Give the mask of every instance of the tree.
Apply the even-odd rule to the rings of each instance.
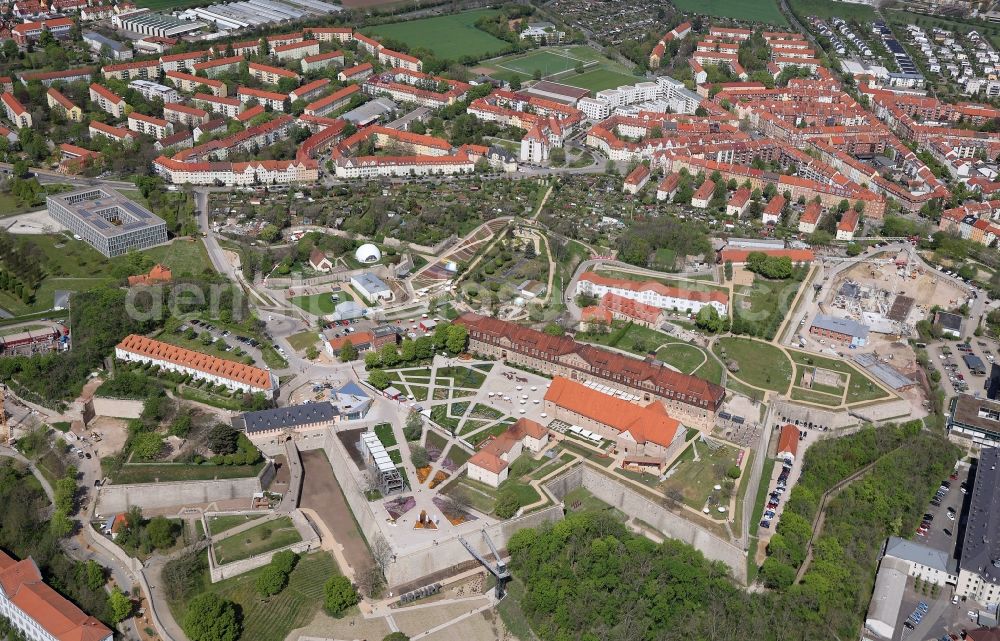
[[[119,622],[131,615],[133,608],[133,604],[129,597],[122,592],[121,589],[116,586],[108,596],[108,604],[112,618],[115,623]]]
[[[450,325],[447,332],[446,346],[448,351],[453,354],[457,354],[461,352],[465,349],[468,338],[468,331],[464,326],[458,325]]]
[[[357,604],[359,600],[358,595],[354,587],[348,579],[342,575],[338,575],[330,578],[324,585],[324,609],[330,616],[337,617],[341,616],[347,609]]]
[[[79,565],[77,576],[77,580],[83,583],[90,589],[95,591],[101,589],[106,583],[105,569],[94,560],[88,560],[87,562]]]
[[[393,632],[383,638],[383,641],[409,641],[411,638],[402,632],[396,631],[398,632]]]
[[[555,322],[550,322],[543,327],[543,333],[553,336],[559,337],[564,335],[565,331],[562,326]]]
[[[348,338],[343,344],[340,350],[339,357],[340,361],[345,363],[354,361],[358,358],[359,352],[352,342]],[[366,365],[368,361],[368,357],[366,354]]]
[[[267,597],[275,595],[282,591],[287,583],[288,575],[272,563],[265,567],[257,577],[255,583],[255,587],[258,593],[263,597]]]
[[[383,390],[390,386],[391,381],[386,373],[380,369],[370,371],[368,381],[372,386],[379,390]]]
[[[411,456],[411,461],[415,468],[421,468],[429,466],[429,457],[426,449],[422,446],[414,444],[410,446]]]
[[[732,280],[733,276],[733,265],[732,261],[728,260],[724,264],[724,272],[726,280]]]
[[[705,305],[699,311],[696,316],[696,326],[708,332],[713,333],[719,332],[723,328],[724,324],[723,320],[716,308],[712,305]]]
[[[234,604],[211,592],[204,592],[194,597],[189,601],[187,611],[183,617],[182,628],[186,635],[193,641],[235,641],[239,638],[241,630]]]
[[[207,443],[212,452],[218,455],[223,455],[232,454],[237,452],[239,432],[230,425],[223,423],[219,423],[210,430],[207,439]]]
[[[136,435],[132,440],[132,451],[133,455],[142,460],[148,461],[156,459],[160,454],[163,449],[164,444],[163,435],[153,432],[147,432]]]
[[[319,351],[315,345],[309,345],[305,351],[305,355],[308,360],[315,360],[319,355]]]
[[[522,84],[519,76],[515,76],[510,82],[510,91],[518,91],[522,88]],[[9,40],[6,42],[14,42]]]
[[[511,488],[504,488],[499,494],[495,505],[494,512],[496,516],[502,519],[508,519],[514,516],[521,507],[520,500],[516,492]]]
[[[419,441],[423,432],[423,420],[419,412],[411,409],[407,417],[404,428],[404,434],[407,441]]]
[[[170,548],[174,545],[176,537],[175,536],[173,525],[168,519],[162,516],[157,516],[152,518],[146,526],[146,532],[154,548],[161,549],[166,549]]]

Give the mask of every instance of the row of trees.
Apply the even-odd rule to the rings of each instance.
[[[368,352],[364,358],[366,369],[372,370],[423,361],[432,357],[436,351],[445,352],[454,355],[464,351],[468,340],[468,331],[464,326],[441,322],[436,326],[433,334],[413,339],[405,338],[398,347],[395,343],[387,343],[377,351]],[[342,361],[347,362],[357,357],[356,350],[347,347],[345,342],[340,355]]]

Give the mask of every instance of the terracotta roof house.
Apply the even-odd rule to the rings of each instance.
[[[785,424],[781,429],[777,450],[777,458],[787,460],[794,460],[797,452],[797,446],[800,436],[800,432],[798,428],[791,424]]]
[[[120,360],[151,363],[169,371],[177,371],[191,375],[195,378],[206,379],[215,384],[224,386],[232,390],[250,393],[262,393],[268,398],[273,398],[278,386],[277,379],[270,371],[234,361],[219,358],[138,335],[133,334],[124,338],[116,347],[116,358]]]
[[[512,425],[505,431],[491,440],[469,459],[467,471],[469,478],[496,487],[508,477],[508,466],[521,455],[524,448],[536,453],[544,449],[548,442],[548,430],[537,422],[522,418]]]
[[[680,423],[669,415],[661,402],[654,401],[644,406],[597,390],[558,375],[550,385],[544,398],[546,412],[573,425],[595,432],[606,439],[615,441],[618,449],[626,454],[665,457],[678,439]]]
[[[38,567],[31,558],[18,561],[0,550],[0,607],[7,615],[8,621],[30,641],[110,641],[114,637],[112,631],[95,618],[88,615],[44,582]]]

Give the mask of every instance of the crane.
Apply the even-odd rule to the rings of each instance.
[[[505,584],[510,579],[511,574],[506,564],[502,559],[487,532],[483,529],[481,531],[486,542],[496,560],[495,566],[488,561],[474,549],[470,543],[460,536],[459,540],[474,558],[496,577],[495,595],[498,600],[502,599],[505,593]]]

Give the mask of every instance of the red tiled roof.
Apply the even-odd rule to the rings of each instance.
[[[358,347],[371,344],[374,339],[373,335],[369,332],[357,332],[340,337],[330,338],[329,344],[334,351],[339,351],[349,341],[353,346]]]
[[[522,353],[529,353],[540,359],[555,362],[564,356],[575,354],[586,363],[585,370],[599,377],[617,380],[622,384],[656,390],[660,395],[699,407],[706,407],[713,411],[720,405],[725,395],[725,389],[698,377],[680,373],[668,368],[593,346],[579,343],[565,336],[555,337],[536,330],[513,323],[471,313],[466,313],[455,322],[467,327],[474,339]]]
[[[557,375],[553,380],[544,398],[546,402],[551,402],[558,406],[607,426],[621,433],[628,432],[637,443],[651,442],[667,448],[674,438],[681,423],[669,416],[661,402],[656,401],[644,407],[619,398],[592,389],[563,377]]]
[[[300,75],[287,69],[272,66],[258,63],[252,62],[248,64],[248,69],[252,71],[258,71],[275,75],[280,77],[298,79]],[[299,43],[292,43],[296,45]]]
[[[350,85],[336,91],[331,94],[309,104],[305,108],[306,111],[313,111],[321,109],[333,103],[343,100],[360,91],[359,85]]]
[[[800,434],[798,428],[791,424],[785,424],[781,430],[777,450],[778,453],[789,452],[794,457],[797,452],[797,446]]]
[[[158,360],[165,361],[231,380],[237,381],[264,390],[272,389],[273,383],[269,372],[259,368],[197,352],[138,335],[132,334],[123,339],[116,347],[125,351]]]
[[[702,302],[717,302],[728,305],[728,295],[723,292],[715,290],[707,291],[698,291],[669,286],[655,281],[641,281],[611,278],[589,271],[583,273],[579,278],[597,285],[639,292],[646,291],[652,291],[663,296]]]
[[[365,63],[351,67],[343,69],[340,73],[345,75],[345,77],[350,78],[354,76],[359,75],[363,72],[373,70],[373,65],[370,63]]]
[[[93,83],[89,86],[91,90],[108,100],[114,103],[118,103],[123,101],[123,98],[117,95],[107,88],[97,83]]]
[[[303,41],[290,43],[274,47],[272,51],[275,53],[287,51],[319,45],[319,40],[301,40]]]
[[[112,638],[112,631],[93,617],[86,614],[44,582],[36,564],[30,558],[20,561],[16,561],[0,550],[0,584],[11,602],[46,631],[50,635],[60,641],[101,641]]]

